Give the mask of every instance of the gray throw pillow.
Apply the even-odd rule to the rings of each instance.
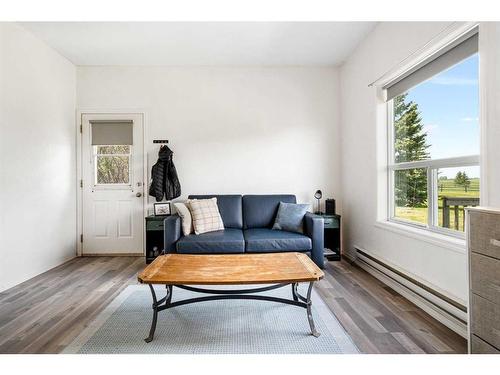
[[[306,213],[309,208],[309,204],[297,204],[280,202],[277,215],[272,230],[282,230],[292,232],[303,233],[303,219]]]

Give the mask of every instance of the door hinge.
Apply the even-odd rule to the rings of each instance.
[[[83,243],[83,234],[81,234],[80,237],[80,242]]]
[[[83,131],[83,127],[81,123],[80,125],[80,133],[84,132]]]
[[[83,188],[83,181],[81,178],[80,183],[80,187]]]

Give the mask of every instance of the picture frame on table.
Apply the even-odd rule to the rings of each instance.
[[[171,204],[168,202],[162,202],[160,203],[154,203],[154,216],[166,216],[171,215]]]

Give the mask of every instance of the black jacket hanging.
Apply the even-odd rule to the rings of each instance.
[[[166,200],[171,200],[181,196],[181,187],[173,160],[173,152],[166,146],[162,146],[159,151],[158,160],[152,168],[151,175],[151,184],[149,190],[149,195],[155,197],[157,202],[161,201],[165,195]]]

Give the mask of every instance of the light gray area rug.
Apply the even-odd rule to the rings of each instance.
[[[64,353],[101,354],[136,353],[157,354],[351,354],[359,352],[348,335],[318,294],[313,290],[313,314],[317,330],[322,334],[317,339],[311,335],[305,308],[266,301],[246,300],[224,300],[204,302],[180,306],[160,312],[154,340],[148,344],[143,340],[149,333],[152,316],[152,300],[148,285],[133,285],[128,287],[65,349]],[[173,301],[202,295],[174,287]],[[262,293],[285,298],[291,298],[291,286]],[[158,298],[165,296],[165,288],[156,288]],[[306,284],[299,286],[299,292],[304,296],[306,292]]]

